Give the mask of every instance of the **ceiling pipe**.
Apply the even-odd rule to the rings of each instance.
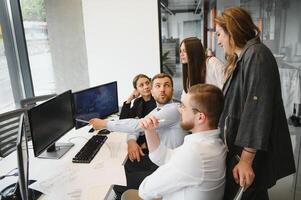
[[[197,14],[198,9],[199,9],[202,2],[202,0],[199,0],[198,2],[194,13]]]
[[[170,15],[174,15],[174,13],[166,6],[161,2],[160,1],[161,7],[163,7]]]

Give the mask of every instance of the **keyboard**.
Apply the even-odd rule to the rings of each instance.
[[[72,160],[72,162],[77,163],[90,163],[94,157],[106,140],[107,138],[107,136],[99,135],[93,135],[80,150],[75,156]]]

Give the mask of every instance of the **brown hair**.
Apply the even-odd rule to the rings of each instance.
[[[170,79],[172,86],[173,88],[173,80],[171,76],[167,74],[163,73],[160,73],[156,75],[152,78],[151,83],[152,81],[152,84],[155,79],[164,78],[166,77]]]
[[[147,75],[143,74],[139,74],[135,76],[132,83],[134,88],[137,89],[137,81],[141,78],[145,78],[149,80],[150,82],[151,80]]]
[[[206,60],[205,51],[201,42],[202,41],[195,37],[190,37],[185,39],[181,42],[180,47],[184,43],[188,59],[188,63],[186,64],[182,64],[182,72],[183,78],[182,76],[183,84],[183,89],[184,89],[186,93],[190,86],[200,83],[205,83],[206,75]]]
[[[213,85],[209,84],[198,84],[191,87],[190,87],[188,92],[191,96],[191,106],[196,109],[205,114],[208,120],[208,125],[212,128],[217,128],[220,116],[223,110],[224,102],[224,97],[222,91],[217,87]]]
[[[226,60],[227,58],[228,63],[225,70],[225,75],[227,79],[235,68],[235,64],[238,58],[234,51],[234,47],[243,48],[250,39],[255,38],[259,40],[259,36],[260,32],[258,28],[254,23],[249,13],[244,9],[240,7],[230,7],[223,10],[222,14],[215,18],[215,22],[220,26],[229,37],[230,41],[230,45],[233,49],[233,54],[229,55],[226,55]]]

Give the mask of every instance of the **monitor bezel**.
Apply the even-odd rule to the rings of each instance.
[[[30,127],[31,137],[33,145],[33,150],[35,157],[37,157],[54,144],[69,131],[75,126],[74,119],[74,114],[72,98],[72,91],[70,90],[68,90],[38,105],[37,105],[29,110],[28,111],[28,119]],[[72,115],[72,123],[73,125],[71,126],[65,131],[57,137],[53,139],[50,143],[40,150],[38,151],[36,148],[36,140],[33,133],[32,132],[32,123],[30,115],[33,112],[41,106],[45,106],[45,105],[50,103],[50,102],[54,101],[58,98],[69,93],[71,103]]]
[[[106,115],[99,119],[103,119],[106,118],[111,115],[119,112],[119,108],[118,93],[118,86],[117,81],[113,81],[108,83],[102,84],[88,88],[78,91],[72,93],[72,98],[73,108],[74,114],[73,112],[74,120],[74,126],[76,130],[81,128],[87,125],[88,124],[77,127],[79,126],[76,126],[77,122],[76,124],[76,110],[75,99],[75,95],[80,94],[78,93],[83,93],[88,91],[93,90],[97,88],[102,87],[107,85],[116,84],[116,89],[115,94],[116,92],[117,106],[117,111],[110,114]]]
[[[27,138],[25,133],[24,120],[24,114],[21,114],[19,122],[18,134],[17,139],[16,148],[17,154],[18,174],[19,172],[18,181],[17,185],[18,184],[21,196],[23,200],[27,200],[28,198],[28,189],[29,169],[29,156],[28,149]],[[22,147],[23,141],[22,142],[23,137],[25,141],[25,144],[27,160],[24,159],[23,154],[23,148],[25,147]],[[26,163],[26,168],[25,170],[24,167],[24,160]]]

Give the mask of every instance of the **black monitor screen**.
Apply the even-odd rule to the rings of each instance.
[[[53,147],[54,143],[59,139],[67,132],[74,127],[73,113],[72,104],[72,94],[70,90],[34,107],[28,111],[28,116],[29,120],[34,152],[35,156],[39,156],[44,150],[51,146]],[[49,148],[47,151],[50,152]],[[56,150],[51,151],[57,151]]]
[[[74,113],[75,119],[83,120],[88,121],[93,118],[100,118],[102,119],[106,117],[119,111],[118,102],[117,81],[101,85],[81,91],[73,93],[74,109]],[[77,121],[75,123],[75,128],[79,128],[87,124],[85,123]]]
[[[18,183],[19,185],[21,195],[23,200],[27,200],[28,198],[28,157],[27,138],[25,132],[24,126],[23,113],[20,118],[19,128],[18,132],[17,147],[17,159],[18,163],[19,179]]]

